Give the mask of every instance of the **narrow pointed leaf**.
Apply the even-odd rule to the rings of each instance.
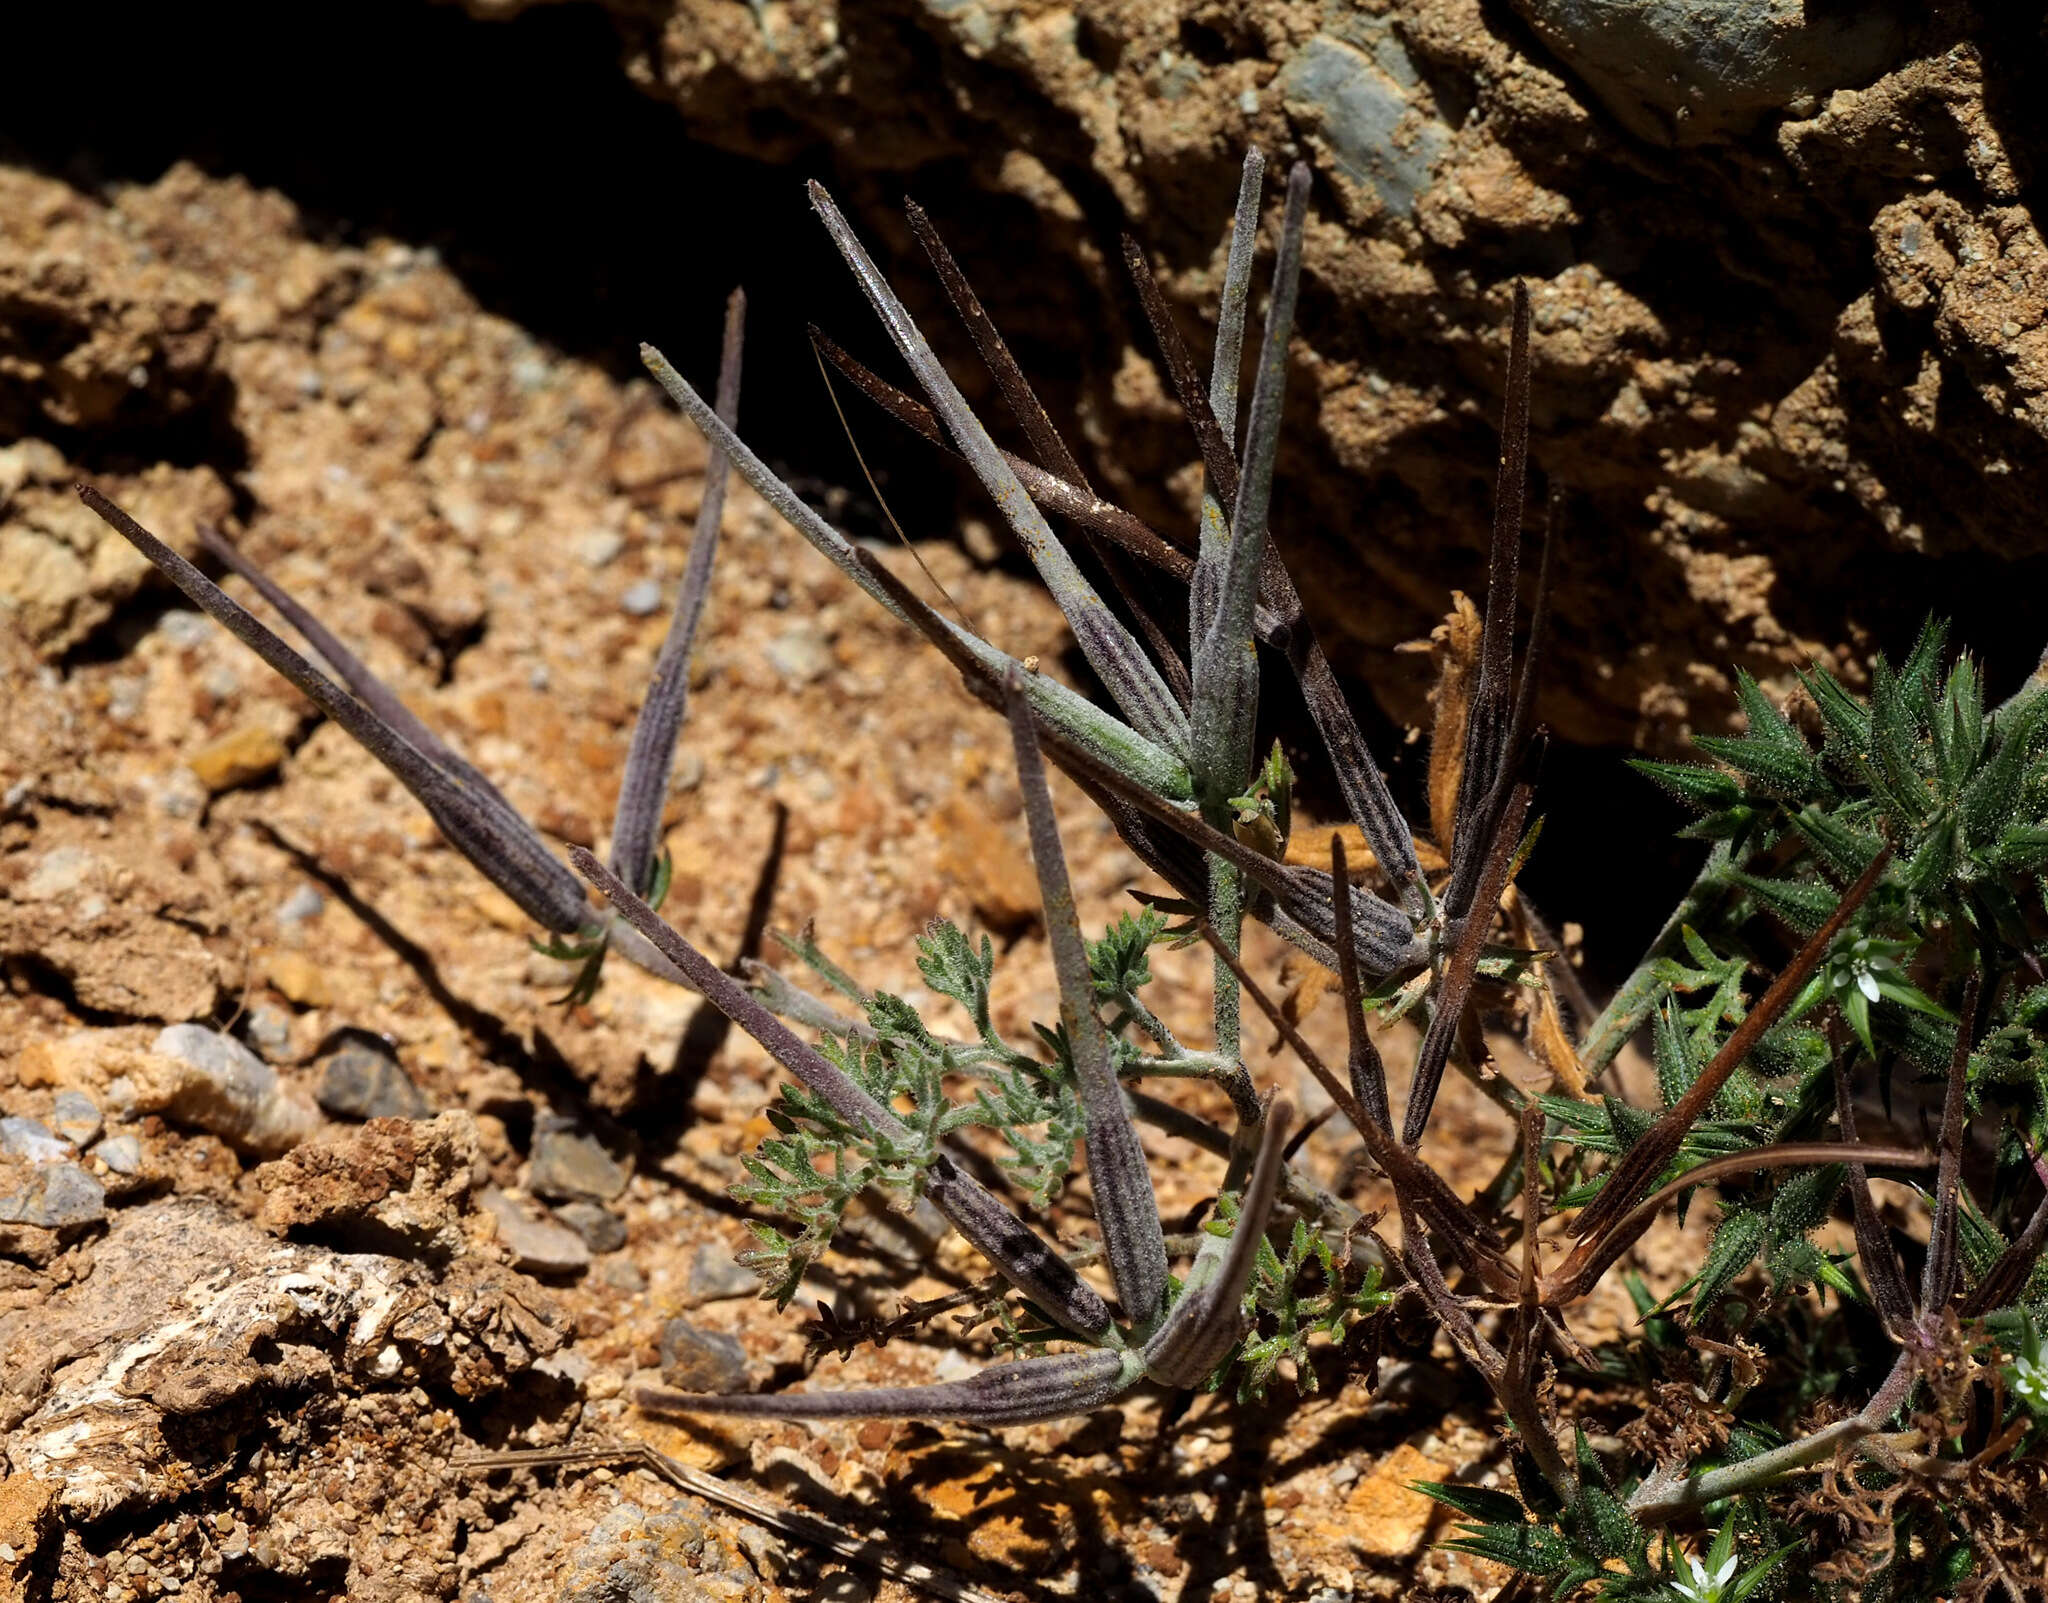
[[[958,1421],[989,1426],[1023,1424],[1090,1412],[1127,1390],[1136,1378],[1134,1361],[1119,1352],[1102,1350],[1020,1360],[991,1367],[968,1379],[915,1387],[762,1394],[690,1394],[649,1387],[634,1392],[637,1405],[655,1412],[722,1415],[793,1420],[852,1419],[918,1419]]]
[[[1205,853],[1230,863],[1276,900],[1276,908],[1258,914],[1293,941],[1280,915],[1289,914],[1314,945],[1303,948],[1334,969],[1332,892],[1327,871],[1280,864],[1126,777],[1060,729],[1052,717],[1041,731],[1059,765],[1080,783],[1145,813]],[[1422,961],[1427,951],[1400,910],[1368,892],[1353,897],[1353,925],[1360,961],[1376,978]],[[866,564],[877,588],[892,597],[892,610],[915,623],[946,650],[972,689],[1000,707],[1002,681],[970,653],[956,631],[947,635],[942,620],[866,552],[856,552],[856,559]],[[1186,875],[1168,871],[1154,855],[1140,854],[1189,894],[1196,894]],[[1119,820],[1126,841],[1134,839]],[[1034,676],[1025,676],[1027,696]]]
[[[1167,1259],[1149,1168],[1110,1058],[1107,1038],[1095,1010],[1093,982],[1047,784],[1032,713],[1023,691],[1020,673],[1012,669],[1005,682],[1005,698],[1046,928],[1061,995],[1061,1012],[1079,1081],[1089,1173],[1107,1260],[1127,1316],[1141,1324],[1152,1320],[1165,1302]]]
[[[644,893],[649,884],[679,736],[687,714],[690,657],[709,591],[731,463],[714,445],[708,459],[691,548],[676,605],[633,731],[612,830],[611,866],[627,884]],[[734,289],[727,305],[716,405],[717,414],[729,429],[737,424],[746,301],[743,290]]]
[[[921,208],[913,202],[905,202],[909,221],[1011,412],[1028,437],[1040,464],[1051,474],[1092,497],[1093,493],[1081,464],[1067,446],[973,288]],[[1084,525],[1090,549],[1109,574],[1126,608],[1137,624],[1178,702],[1185,706],[1191,694],[1186,669],[1139,590],[1121,554],[1104,546]]]
[[[1886,850],[1848,890],[1826,923],[1810,938],[1719,1049],[1678,1103],[1641,1137],[1610,1173],[1599,1197],[1581,1213],[1573,1228],[1585,1248],[1639,1201],[1678,1150],[1687,1132],[1706,1112],[1728,1078],[1785,1011],[1826,956],[1833,941],[1875,887],[1890,860]]]
[[[1331,832],[1333,905],[1337,928],[1336,948],[1347,1029],[1349,1079],[1355,1096],[1366,1113],[1389,1133],[1392,1125],[1384,1062],[1371,1038],[1364,1015],[1362,988],[1355,942],[1345,934],[1353,926],[1347,855],[1341,832]]]
[[[1307,165],[1298,163],[1290,175],[1278,258],[1247,431],[1247,446],[1215,614],[1198,645],[1192,666],[1194,690],[1192,763],[1199,789],[1213,795],[1233,795],[1248,774],[1258,706],[1258,668],[1252,628],[1267,535],[1267,523],[1286,384],[1288,351],[1298,290],[1309,183]],[[1197,570],[1215,559],[1205,551]]]
[[[1479,874],[1467,918],[1437,993],[1436,1009],[1417,1055],[1402,1130],[1402,1143],[1411,1150],[1418,1146],[1425,1131],[1473,981],[1476,976],[1480,952],[1506,887],[1531,795],[1531,786],[1525,781],[1516,786],[1494,826],[1494,837]]]
[[[1940,1138],[1940,1160],[1928,1251],[1924,1264],[1920,1303],[1923,1315],[1939,1315],[1954,1297],[1959,1276],[1958,1239],[1962,1156],[1968,1082],[1968,1068],[1982,976],[1974,971],[1966,985],[1947,1082]]]
[[[1246,318],[1265,167],[1264,154],[1255,146],[1248,148],[1242,168],[1239,192],[1227,252],[1224,286],[1220,298],[1210,386],[1211,412],[1232,442],[1236,437],[1243,332]]]
[[[654,347],[643,344],[640,356],[652,375],[714,446],[726,453],[743,479],[815,548],[891,614],[906,622],[916,621],[877,574],[886,571],[810,507],[753,453]],[[1171,799],[1191,796],[1192,780],[1182,759],[1048,676],[1030,675],[1026,688],[1035,706],[1056,729],[1138,784]],[[978,671],[996,684],[1015,660],[961,627],[926,611],[928,623],[918,625],[937,643],[941,635],[978,664]]]
[[[1079,571],[904,308],[821,185],[809,185],[813,206],[954,440],[1026,550],[1071,627],[1084,654],[1136,728],[1177,755],[1188,751],[1188,717],[1157,669]]]
[[[1147,1375],[1164,1385],[1195,1386],[1215,1370],[1245,1330],[1241,1304],[1262,1243],[1283,1172],[1285,1140],[1294,1120],[1293,1103],[1282,1095],[1268,1108],[1256,1161],[1235,1226],[1227,1240],[1211,1237],[1204,1241],[1182,1296],[1142,1352]]]
[[[577,933],[595,922],[590,904],[575,876],[555,858],[537,833],[488,786],[480,788],[439,765],[362,702],[328,678],[185,559],[88,484],[77,488],[85,504],[120,534],[194,602],[291,683],[383,765],[420,801],[452,844],[538,924],[559,933]]]

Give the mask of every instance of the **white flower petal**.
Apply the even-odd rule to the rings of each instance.
[[[1869,1001],[1878,1001],[1880,994],[1876,979],[1867,968],[1856,973],[1856,981],[1858,988]]]

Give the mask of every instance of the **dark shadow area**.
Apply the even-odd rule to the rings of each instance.
[[[619,67],[620,46],[610,21],[595,5],[542,5],[509,22],[486,24],[425,0],[369,0],[313,37],[291,10],[239,0],[197,10],[97,5],[33,7],[10,19],[10,90],[0,110],[0,160],[24,162],[87,190],[154,181],[179,160],[280,191],[297,205],[313,238],[359,243],[381,234],[436,250],[487,309],[621,378],[639,373],[638,342],[653,341],[694,381],[715,374],[723,297],[739,282],[751,295],[744,431],[765,458],[789,463],[805,493],[824,488],[802,476],[824,472],[858,484],[803,332],[807,320],[867,336],[874,319],[812,216],[803,180],[832,174],[822,155],[773,168],[689,140],[674,110],[634,90]],[[956,478],[946,469],[893,483],[885,451],[875,465],[893,506],[912,533],[949,528]],[[219,407],[194,410],[195,439],[176,441],[183,458],[238,469],[239,441],[218,438]],[[844,514],[862,534],[881,519],[856,498]]]

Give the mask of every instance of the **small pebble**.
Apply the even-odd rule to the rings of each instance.
[[[581,560],[592,569],[601,569],[615,560],[624,548],[624,539],[613,530],[598,529],[585,534],[577,541],[577,552]]]
[[[620,607],[630,615],[638,617],[650,616],[660,608],[662,599],[660,585],[653,579],[644,579],[633,584],[624,591],[620,598]]]
[[[259,1003],[250,1009],[245,1025],[245,1029],[250,1042],[261,1056],[273,1063],[290,1057],[292,1043],[290,1017],[281,1009],[269,1003]]]
[[[40,1121],[22,1116],[0,1117],[0,1153],[38,1164],[62,1162],[73,1156],[73,1148],[70,1142],[59,1137]]]
[[[119,1134],[101,1141],[93,1150],[93,1154],[112,1172],[124,1176],[131,1176],[139,1173],[142,1167],[142,1152],[138,1138],[129,1134]]]
[[[536,1123],[531,1156],[530,1190],[549,1199],[609,1201],[622,1194],[629,1176],[595,1139],[578,1131],[573,1123],[556,1115],[543,1115]]]
[[[797,626],[780,632],[764,649],[771,665],[786,682],[794,686],[810,683],[824,676],[835,664],[828,645],[812,627]]]
[[[0,1222],[26,1224],[45,1229],[63,1229],[97,1221],[105,1217],[105,1190],[98,1181],[75,1163],[61,1162],[36,1165],[26,1186],[0,1198]]]
[[[691,1262],[686,1294],[693,1304],[751,1296],[761,1288],[760,1279],[753,1271],[740,1264],[727,1247],[707,1243],[699,1247]]]
[[[552,1210],[557,1220],[576,1232],[594,1253],[603,1254],[615,1252],[626,1244],[627,1231],[624,1221],[604,1207],[594,1202],[579,1200],[560,1204]]]
[[[315,1095],[319,1106],[332,1116],[367,1120],[379,1117],[418,1119],[430,1117],[433,1111],[429,1100],[391,1057],[363,1044],[347,1044],[324,1061],[322,1078]]]
[[[607,1287],[626,1295],[637,1295],[647,1290],[647,1278],[631,1258],[619,1253],[613,1253],[603,1258],[595,1272],[597,1280]]]
[[[479,1195],[479,1203],[496,1221],[500,1238],[511,1254],[515,1267],[527,1273],[557,1275],[580,1273],[590,1266],[591,1254],[583,1240],[572,1231],[548,1219],[538,1217],[502,1191],[493,1187]]]
[[[91,1144],[102,1132],[103,1120],[99,1109],[88,1096],[75,1090],[58,1091],[54,1100],[53,1124],[57,1133],[81,1149]]]
[[[813,1595],[821,1603],[871,1603],[876,1594],[876,1588],[869,1578],[854,1571],[840,1570],[824,1578]]]
[[[726,1394],[744,1391],[748,1384],[746,1355],[740,1343],[730,1335],[701,1330],[678,1317],[665,1323],[660,1341],[660,1364],[664,1384],[685,1391]]]
[[[275,916],[279,925],[290,926],[318,917],[324,910],[327,901],[321,892],[309,885],[302,885],[280,905]]]
[[[243,786],[267,777],[278,768],[288,754],[284,741],[268,728],[252,725],[239,728],[191,754],[186,764],[210,793]]]
[[[152,1053],[182,1066],[186,1072],[167,1097],[134,1111],[161,1111],[177,1122],[207,1131],[256,1156],[277,1156],[299,1143],[322,1123],[318,1110],[299,1088],[284,1084],[270,1066],[234,1038],[196,1024],[177,1024],[160,1031],[152,1046]]]

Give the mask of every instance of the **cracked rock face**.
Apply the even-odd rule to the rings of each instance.
[[[239,1436],[273,1410],[296,1408],[298,1398],[405,1391],[423,1381],[462,1397],[482,1397],[563,1345],[562,1322],[538,1288],[486,1263],[468,1262],[439,1277],[406,1260],[283,1243],[210,1201],[179,1197],[120,1212],[96,1250],[93,1273],[44,1308],[0,1319],[0,1363],[9,1428],[3,1444],[14,1470],[58,1485],[58,1507],[72,1519],[93,1520],[166,1502],[231,1465]],[[309,1500],[310,1515],[329,1505],[325,1497]]]
[[[1480,586],[1510,278],[1527,277],[1535,305],[1535,458],[1568,496],[1560,642],[1542,713],[1565,738],[1674,750],[1688,732],[1729,723],[1733,664],[1788,692],[1791,669],[1820,657],[1855,680],[1875,645],[1906,640],[1929,607],[1952,613],[2016,675],[2041,645],[1995,578],[2001,563],[2048,557],[2037,508],[2048,485],[2048,415],[2041,399],[2045,261],[2022,181],[2048,154],[2028,104],[2044,42],[1995,6],[1814,8],[1783,0],[1667,0],[1628,6],[1518,0],[1519,15],[1470,0],[1088,1],[1052,9],[1005,0],[747,6],[735,0],[614,5],[632,80],[669,100],[694,137],[772,162],[823,158],[920,314],[947,321],[894,206],[914,189],[956,248],[1027,368],[1047,373],[1056,417],[1076,419],[1091,470],[1150,517],[1187,519],[1194,455],[1146,355],[1113,247],[1120,226],[1145,243],[1200,348],[1221,287],[1221,241],[1244,144],[1310,160],[1317,177],[1275,531],[1293,562],[1316,572],[1317,623],[1397,719],[1423,722],[1418,664],[1393,652],[1442,616],[1450,588]],[[483,17],[519,11],[524,0],[468,0]],[[948,328],[940,348],[972,364]]]

